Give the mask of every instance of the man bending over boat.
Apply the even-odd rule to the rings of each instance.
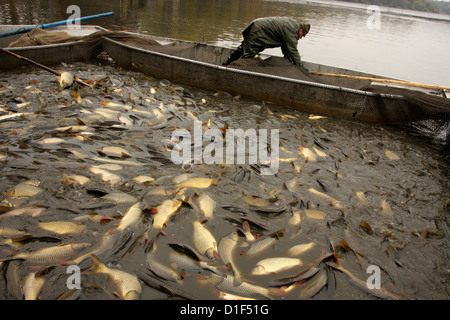
[[[310,29],[310,24],[299,23],[293,19],[286,17],[267,17],[256,19],[249,24],[242,33],[244,39],[237,49],[233,51],[227,61],[222,64],[225,66],[241,58],[252,58],[257,54],[268,48],[280,47],[285,58],[289,59],[294,64],[304,69],[297,47],[299,40],[306,36]]]

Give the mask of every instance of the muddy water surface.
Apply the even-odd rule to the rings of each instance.
[[[0,155],[1,173],[0,177],[1,205],[0,226],[23,231],[25,235],[3,235],[0,251],[5,277],[0,277],[0,299],[15,299],[15,294],[8,284],[7,269],[14,264],[22,280],[36,263],[29,259],[9,260],[18,252],[28,252],[67,243],[87,243],[92,245],[63,260],[69,260],[88,253],[99,246],[111,229],[118,235],[106,252],[98,252],[98,258],[109,266],[137,276],[142,288],[140,299],[156,299],[176,297],[199,299],[230,298],[230,294],[249,298],[292,299],[378,299],[376,294],[349,281],[350,276],[331,267],[337,261],[365,284],[370,275],[366,269],[371,265],[379,267],[381,287],[396,296],[408,299],[448,299],[448,252],[449,176],[448,157],[426,141],[394,128],[372,126],[329,118],[318,118],[282,107],[177,84],[107,65],[72,64],[58,67],[95,83],[95,87],[60,90],[56,77],[48,72],[27,68],[0,75],[1,133]],[[279,129],[280,138],[279,169],[277,175],[260,175],[263,164],[246,164],[211,165],[199,163],[174,164],[171,158],[171,134],[176,129],[192,130],[196,120],[203,122],[203,128]],[[175,248],[193,248],[202,261],[207,259],[197,248],[193,238],[194,221],[201,221],[217,241],[238,230],[239,237],[234,252],[232,269],[226,267],[219,249],[219,258],[192,271],[174,258]],[[115,283],[105,275],[88,271],[81,276],[81,290],[73,293],[80,299],[117,299]],[[45,280],[39,295],[41,299],[55,299],[67,291],[67,265],[43,262],[39,276]],[[252,270],[263,258],[290,257],[289,250],[297,244],[311,244],[312,248],[294,257],[301,260],[294,268],[266,275],[254,275]],[[165,200],[181,200],[181,205],[154,238],[146,238],[159,207]],[[45,230],[39,222],[75,221],[85,226],[82,232]],[[128,209],[138,201],[143,214],[124,231],[116,231]],[[217,182],[204,189],[199,183],[185,188],[175,186],[183,173]],[[259,288],[226,287],[223,281],[233,275],[233,270],[239,270],[245,280]],[[216,205],[210,218],[204,216],[205,211],[199,210],[199,196],[208,194]],[[270,237],[276,240],[258,254],[249,254],[252,245]],[[24,212],[10,215],[17,208],[41,208],[34,216]],[[93,265],[90,255],[78,264],[84,270]],[[245,236],[243,222],[249,222],[252,238]],[[312,266],[318,269],[309,276],[298,277]],[[161,271],[166,267],[177,275],[178,281]],[[70,177],[75,175],[89,178],[85,183]],[[152,194],[164,186],[166,194]],[[134,179],[140,176],[150,177],[144,182]],[[148,254],[155,264],[148,266]],[[89,214],[92,220],[78,219]],[[121,193],[119,198],[107,198],[117,193]],[[7,120],[4,115],[16,115]],[[204,140],[203,149],[210,143]],[[100,167],[103,173],[92,169]]]

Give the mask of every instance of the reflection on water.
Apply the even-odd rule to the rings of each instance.
[[[57,0],[42,1],[4,0],[1,5],[0,16],[0,24],[38,24],[62,20],[67,18],[66,8],[74,3],[81,8],[81,15],[85,16],[110,11],[115,12],[113,17],[94,20],[88,22],[114,29],[129,30],[161,36],[194,41],[201,41],[233,47],[241,42],[241,31],[255,18],[265,16],[289,16],[301,20],[306,20],[313,25],[309,35],[298,44],[304,60],[358,70],[404,80],[442,85],[450,85],[450,64],[448,60],[450,49],[450,23],[381,13],[381,30],[371,30],[366,27],[369,15],[366,10],[299,3],[292,1],[257,1],[253,0],[237,1],[230,0],[222,1],[177,0],[169,1],[85,1]],[[279,48],[268,51],[276,55],[281,55]]]

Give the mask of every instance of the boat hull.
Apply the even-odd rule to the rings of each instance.
[[[390,95],[383,95],[331,85],[327,85],[237,69],[228,67],[223,67],[219,63],[227,53],[218,52],[217,47],[212,49],[203,44],[197,44],[199,55],[207,55],[201,50],[214,50],[216,59],[215,63],[202,62],[143,49],[121,43],[111,39],[105,38],[103,45],[104,50],[122,67],[135,69],[152,76],[186,84],[214,90],[225,91],[235,95],[240,95],[259,100],[287,106],[299,110],[316,114],[322,114],[365,122],[385,124],[401,123],[411,119],[408,102],[400,96]]]

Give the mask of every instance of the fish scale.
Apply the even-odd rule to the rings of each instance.
[[[107,275],[111,278],[115,285],[121,298],[125,300],[135,300],[139,299],[142,292],[142,287],[136,275],[130,273],[122,270],[110,268],[105,265],[94,255],[92,256],[93,265],[90,270],[99,273],[103,273]]]
[[[218,259],[217,246],[217,242],[212,233],[203,225],[198,221],[193,222],[194,227],[193,234],[193,240],[196,247],[202,254],[206,256],[210,259]]]
[[[77,255],[79,251],[92,245],[89,243],[79,243],[77,244],[72,244],[60,245],[46,248],[35,251],[18,253],[10,257],[9,257],[2,260],[13,260],[17,259],[26,260],[33,263],[42,264],[50,264],[59,263],[63,261],[69,260],[73,258]]]

